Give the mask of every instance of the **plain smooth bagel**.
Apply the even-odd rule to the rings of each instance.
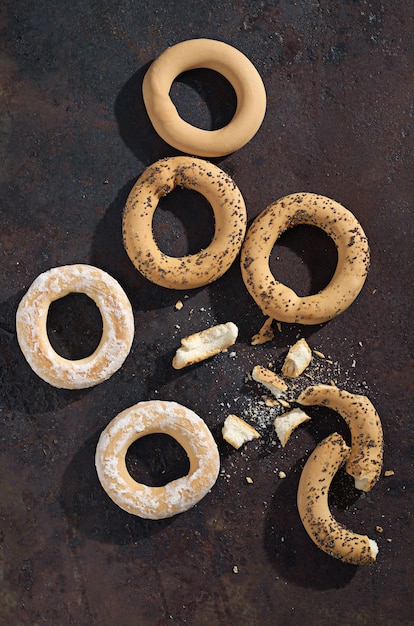
[[[142,90],[145,106],[152,125],[160,137],[170,145],[187,154],[209,157],[217,157],[227,155],[242,147],[255,135],[262,123],[266,109],[266,94],[262,79],[251,61],[240,51],[228,44],[215,40],[202,38],[183,41],[166,49],[150,66],[144,77]],[[236,111],[231,121],[224,127],[214,130],[206,130],[193,126],[181,118],[170,96],[170,89],[175,78],[183,72],[201,68],[214,70],[226,78],[234,89],[237,99]]]
[[[17,309],[16,318],[17,339],[24,356],[35,373],[51,385],[58,388],[79,389],[90,387],[102,382],[111,376],[121,367],[130,351],[134,334],[134,320],[131,306],[127,296],[117,281],[101,269],[89,265],[77,264],[53,268],[39,275],[32,284],[22,299]],[[85,358],[74,360],[67,359],[59,355],[53,348],[47,335],[47,318],[50,305],[53,301],[75,292],[86,294],[95,302],[101,314],[103,330],[101,340],[95,351]]]
[[[134,515],[148,519],[161,519],[171,517],[190,509],[208,493],[215,483],[219,472],[220,462],[217,446],[213,437],[205,422],[193,411],[175,402],[152,400],[138,403],[122,412],[112,420],[101,434],[97,445],[95,459],[97,473],[103,488],[111,499],[122,509]],[[170,482],[163,486],[153,487],[135,481],[128,472],[125,459],[128,449],[137,439],[153,433],[164,433],[170,435],[183,447],[189,458],[190,466],[188,474]]]

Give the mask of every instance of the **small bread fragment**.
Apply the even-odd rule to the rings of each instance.
[[[304,338],[302,338],[293,345],[290,348],[284,362],[282,369],[282,375],[292,378],[296,378],[301,375],[311,362],[312,356],[312,351]]]
[[[251,341],[251,345],[260,345],[272,340],[274,337],[274,333],[272,329],[273,317],[268,317],[261,328],[258,333],[254,335]]]
[[[237,416],[233,414],[229,414],[225,421],[222,429],[222,433],[224,440],[238,450],[244,443],[260,437],[260,435],[253,427]]]
[[[209,358],[219,353],[235,343],[238,335],[238,327],[232,322],[228,322],[214,326],[194,334],[181,339],[181,345],[177,350],[172,362],[174,369],[181,369]]]
[[[256,365],[252,371],[252,378],[257,382],[265,387],[278,399],[288,388],[288,386],[284,380],[272,371],[260,365]]]
[[[283,448],[285,446],[289,438],[295,429],[301,424],[311,419],[301,408],[295,408],[288,412],[276,417],[274,421],[274,428]]]

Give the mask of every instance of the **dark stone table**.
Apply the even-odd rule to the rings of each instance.
[[[151,2],[94,0],[65,2],[4,0],[0,12],[0,148],[1,152],[0,399],[1,439],[0,472],[0,624],[98,625],[231,624],[413,625],[413,353],[412,310],[414,166],[414,6],[410,1],[348,0],[248,1]],[[373,259],[364,289],[350,308],[329,323],[317,326],[281,325],[271,342],[252,347],[251,340],[265,319],[243,285],[238,262],[213,285],[184,293],[154,286],[136,271],[123,249],[121,230],[122,209],[132,185],[147,165],[162,157],[178,154],[154,133],[143,106],[140,84],[151,61],[172,43],[195,37],[215,38],[232,44],[251,58],[264,80],[268,98],[266,117],[257,135],[238,152],[214,161],[234,179],[246,200],[249,222],[276,198],[299,191],[312,191],[338,200],[356,215],[368,237]],[[385,435],[384,471],[391,470],[368,495],[356,492],[344,473],[338,476],[332,491],[332,512],[347,527],[376,539],[380,551],[374,566],[346,565],[317,550],[303,529],[296,509],[296,491],[301,470],[314,445],[334,429],[349,436],[339,415],[314,409],[311,422],[299,428],[284,449],[278,443],[271,422],[279,409],[265,406],[262,391],[247,376],[256,363],[280,370],[287,348],[301,336],[326,358],[314,356],[307,377],[297,382],[297,389],[311,381],[333,383],[350,391],[368,395],[381,415]],[[107,382],[84,391],[57,390],[31,372],[19,349],[15,333],[15,308],[35,277],[52,266],[87,262],[106,270],[122,284],[132,303],[137,328],[132,349],[123,367]],[[142,400],[161,398],[183,403],[204,418],[218,443],[222,470],[213,490],[193,509],[167,521],[143,521],[120,510],[103,492],[94,468],[94,451],[100,432],[118,412]],[[334,272],[336,252],[329,239],[315,228],[299,227],[281,236],[270,262],[281,280],[304,294],[322,289]],[[157,210],[153,228],[165,252],[180,255],[207,244],[213,228],[211,213],[199,197],[177,189]],[[172,94],[182,115],[192,123],[211,128],[225,124],[234,113],[234,96],[227,83],[208,70],[193,70],[174,82]],[[51,305],[48,327],[52,342],[62,354],[77,359],[93,350],[100,338],[100,319],[87,297],[70,296]],[[170,364],[181,337],[226,320],[239,325],[239,340],[231,350],[187,370],[175,371]],[[160,435],[133,445],[126,457],[131,474],[167,480],[186,464],[180,451]],[[236,451],[223,441],[220,428],[229,412],[237,414],[260,430],[261,438]]]

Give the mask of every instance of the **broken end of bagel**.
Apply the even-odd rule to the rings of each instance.
[[[253,427],[237,416],[233,414],[229,414],[225,421],[222,429],[222,433],[224,440],[235,448],[238,449],[244,444],[260,437],[260,435]]]
[[[172,362],[174,369],[181,369],[207,359],[225,350],[236,342],[238,334],[238,327],[231,321],[226,323],[217,325],[181,339],[181,345],[177,350]]]

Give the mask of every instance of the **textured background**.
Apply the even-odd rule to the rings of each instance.
[[[1,161],[0,386],[1,451],[0,462],[0,623],[70,625],[257,624],[384,625],[413,624],[413,413],[412,268],[414,165],[414,8],[411,0],[311,0],[259,2],[177,1],[87,0],[57,1],[2,0],[0,11],[0,157]],[[264,319],[245,289],[237,263],[214,285],[184,294],[155,287],[137,273],[123,250],[120,227],[123,204],[136,178],[153,160],[177,153],[154,134],[143,107],[140,86],[149,63],[170,44],[200,36],[223,40],[242,50],[258,68],[268,93],[267,115],[259,132],[247,146],[216,163],[232,176],[244,195],[250,221],[271,202],[287,193],[310,191],[330,196],[354,212],[365,230],[372,250],[372,266],[363,291],[348,311],[326,325],[305,328],[283,324],[272,342],[252,348],[249,341]],[[368,394],[381,416],[385,435],[384,469],[394,469],[395,475],[382,478],[370,494],[357,494],[343,475],[336,482],[332,510],[344,524],[379,541],[378,562],[368,567],[347,566],[321,553],[305,534],[297,514],[295,496],[301,469],[314,444],[335,428],[348,435],[337,415],[315,410],[311,424],[298,430],[282,451],[271,429],[271,411],[262,404],[260,389],[245,380],[254,364],[281,366],[287,347],[300,335],[327,358],[314,359],[310,373],[318,383],[332,381],[349,390]],[[108,382],[81,392],[53,389],[33,374],[20,353],[15,336],[15,312],[20,298],[38,274],[56,265],[80,262],[96,264],[118,279],[131,299],[137,326],[133,348],[123,367]],[[168,521],[146,522],[120,511],[100,488],[94,468],[94,450],[101,430],[118,412],[139,401],[154,398],[177,400],[203,416],[219,444],[223,470],[211,493],[192,510]],[[302,227],[283,236],[271,257],[280,279],[303,293],[320,289],[329,280],[336,260],[331,242],[315,229]],[[179,255],[206,244],[212,231],[212,215],[199,198],[178,190],[157,210],[154,228],[164,250]],[[173,93],[180,111],[190,122],[211,128],[227,122],[234,109],[234,97],[226,82],[201,69],[174,82]],[[50,307],[49,332],[59,351],[73,357],[89,353],[99,340],[100,320],[87,298],[71,297]],[[241,332],[234,350],[186,371],[175,372],[169,364],[182,336],[228,319],[237,323]],[[132,473],[168,479],[186,463],[173,446],[161,437],[134,445],[127,458]],[[232,411],[258,427],[262,438],[237,452],[222,442],[221,424]],[[180,298],[185,306],[178,312],[174,306]]]

